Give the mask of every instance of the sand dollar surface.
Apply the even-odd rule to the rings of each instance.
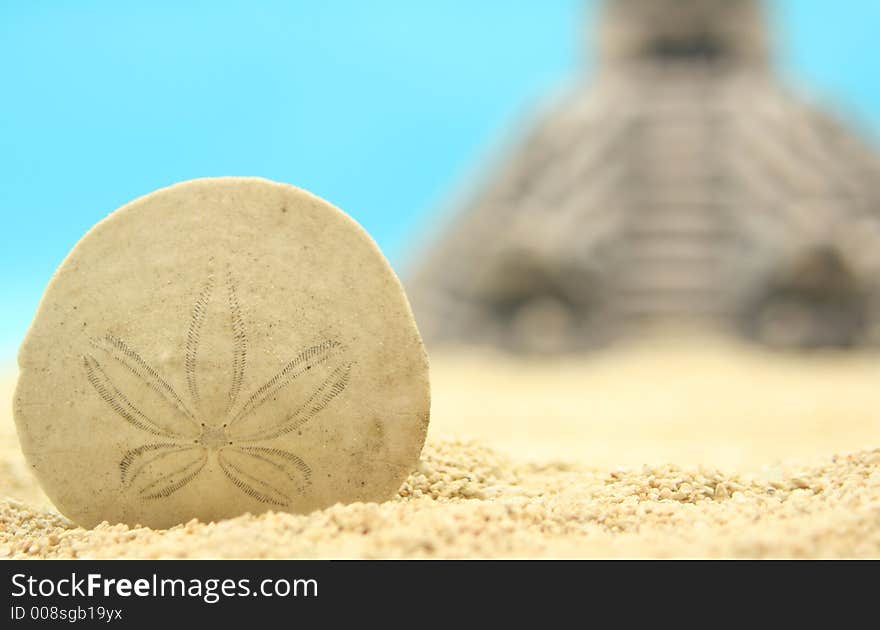
[[[15,417],[23,452],[46,492],[61,512],[86,527],[105,521],[166,527],[195,518],[207,521],[270,510],[307,512],[341,502],[388,500],[416,464],[426,434],[429,412],[429,389],[426,356],[401,285],[374,242],[349,216],[298,188],[257,179],[224,178],[192,181],[155,192],[120,209],[92,229],[63,262],[46,292],[19,355],[20,375],[15,398]]]

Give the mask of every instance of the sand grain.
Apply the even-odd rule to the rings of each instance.
[[[603,557],[880,558],[880,448],[878,356],[787,359],[737,349],[685,350],[649,349],[568,363],[522,365],[503,358],[448,357],[433,361],[435,416],[421,462],[394,500],[381,504],[339,505],[307,515],[278,514],[248,515],[216,523],[191,522],[165,531],[105,524],[85,531],[55,513],[29,476],[8,427],[0,438],[0,494],[10,495],[0,502],[0,556],[19,558],[342,558]],[[639,380],[660,364],[679,368],[638,389]],[[683,391],[700,391],[700,396],[681,401],[675,414],[676,395]],[[608,399],[625,391],[647,394]],[[516,403],[510,392],[524,392]],[[760,418],[746,417],[759,408]]]

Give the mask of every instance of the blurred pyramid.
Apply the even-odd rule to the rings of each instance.
[[[428,343],[485,344],[525,352],[581,351],[664,324],[721,330],[780,347],[849,346],[876,341],[880,268],[880,161],[857,136],[829,116],[794,98],[773,74],[761,2],[757,0],[607,0],[599,37],[599,72],[593,86],[580,85],[538,123],[471,204],[462,211],[417,270],[410,285],[416,317]]]

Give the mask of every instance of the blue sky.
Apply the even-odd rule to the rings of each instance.
[[[5,175],[0,195],[4,224],[0,254],[3,292],[0,307],[0,362],[13,356],[46,284],[69,250],[90,227],[118,206],[160,187],[202,176],[257,175],[302,186],[344,208],[371,232],[401,274],[414,249],[509,132],[551,92],[590,67],[582,33],[593,22],[595,4],[584,0],[411,2],[403,0],[125,1],[0,0],[0,171]],[[777,0],[772,7],[782,69],[792,80],[839,106],[876,135],[880,127],[880,1]]]

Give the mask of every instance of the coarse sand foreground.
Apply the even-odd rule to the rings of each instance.
[[[449,354],[432,357],[433,413],[430,434],[420,464],[394,500],[381,504],[338,506],[303,516],[272,513],[207,524],[192,522],[166,531],[103,524],[91,530],[79,529],[53,510],[26,469],[8,416],[0,429],[0,516],[0,556],[20,558],[350,557],[880,557],[880,354],[784,355],[703,340],[634,346],[581,359],[529,362],[491,355]],[[2,380],[3,396],[11,401],[14,373]]]

